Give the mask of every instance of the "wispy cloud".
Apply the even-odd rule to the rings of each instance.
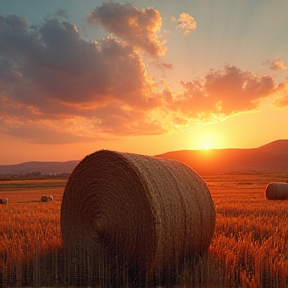
[[[280,96],[275,100],[274,101],[272,104],[274,107],[280,109],[288,106],[288,78],[286,78],[286,80],[278,86],[277,92],[279,92]]]
[[[157,33],[160,31],[162,20],[160,13],[156,10],[152,8],[140,9],[130,4],[107,3],[103,3],[103,5],[90,12],[87,18],[89,23],[101,25],[109,32],[134,46],[148,53],[153,56],[157,56],[165,54],[166,50],[164,46],[165,42],[161,39]]]
[[[267,61],[263,63],[267,65],[268,65],[270,69],[275,71],[278,70],[287,70],[288,68],[288,66],[284,65],[283,61],[281,59],[277,59],[275,60],[267,60]]]
[[[197,24],[194,18],[190,15],[186,13],[182,13],[177,20],[175,17],[172,17],[172,20],[177,23],[177,27],[175,28],[183,30],[183,35],[186,36],[192,32],[192,31],[196,29]]]
[[[273,102],[273,106],[277,108],[283,108],[288,106],[288,93],[286,90],[286,95],[285,95],[282,97],[277,99]]]

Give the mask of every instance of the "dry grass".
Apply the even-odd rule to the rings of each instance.
[[[34,278],[33,271],[35,271],[35,258],[39,255],[46,255],[52,253],[58,253],[62,246],[60,235],[60,219],[59,221],[60,202],[42,203],[36,203],[32,202],[16,203],[11,203],[0,208],[0,217],[1,221],[0,230],[0,287],[5,287],[5,284],[12,285],[21,286],[27,282],[31,287],[31,282]]]
[[[216,208],[216,229],[209,251],[209,257],[198,260],[193,269],[187,269],[181,278],[181,288],[204,287],[247,287],[287,288],[288,284],[288,211],[288,201],[269,201],[265,199],[265,186],[271,182],[287,182],[287,173],[270,173],[255,175],[218,175],[204,176],[212,195]],[[23,286],[23,280],[14,276],[25,272],[20,264],[23,261],[33,258],[32,264],[36,264],[35,253],[36,246],[39,256],[45,252],[57,255],[62,246],[60,236],[60,201],[50,203],[14,203],[0,206],[0,217],[1,221],[0,232],[0,255],[0,286],[3,287],[3,275],[9,271],[14,275],[13,286],[18,281],[18,286]],[[23,199],[23,190],[11,192],[0,190],[1,196],[19,201]],[[68,285],[60,276],[67,266],[58,266],[58,284]],[[59,191],[55,188],[44,194],[51,194],[57,199],[61,199],[63,191]],[[43,194],[43,190],[37,193],[33,189],[27,191],[28,195],[33,192],[36,201]],[[16,263],[14,270],[9,268]],[[36,282],[29,282],[30,287]],[[49,284],[57,283],[50,280]],[[31,281],[36,280],[30,276]],[[47,271],[46,266],[42,271]]]
[[[59,180],[30,180],[4,181],[0,181],[0,197],[7,197],[10,203],[23,203],[36,202],[40,202],[42,194],[49,195],[53,195],[54,201],[62,201],[62,197],[63,193],[67,180]]]
[[[223,287],[288,287],[288,213],[288,201],[268,201],[264,196],[267,183],[274,181],[282,182],[287,181],[287,173],[268,173],[270,174],[250,175],[235,175],[227,176],[223,175],[206,177],[216,208],[216,228],[210,249],[210,253],[214,256],[219,265],[223,270]]]

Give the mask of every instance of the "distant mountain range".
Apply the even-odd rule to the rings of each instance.
[[[200,174],[221,173],[259,172],[268,171],[288,171],[288,139],[284,139],[282,140],[277,140],[257,148],[247,149],[220,149],[198,150],[186,150],[169,152],[155,156],[155,157],[170,159],[179,161],[189,166]],[[80,161],[57,162],[36,162],[38,161],[29,162],[13,165],[0,165],[0,175],[10,175],[25,174],[35,172],[39,172],[45,174],[50,174],[71,173]]]

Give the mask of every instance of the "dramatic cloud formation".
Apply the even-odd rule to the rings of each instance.
[[[0,16],[0,83],[1,89],[0,94],[2,131],[7,132],[18,131],[15,127],[20,127],[24,122],[32,124],[41,121],[43,125],[51,127],[55,130],[64,128],[72,133],[76,132],[62,120],[75,121],[82,117],[89,117],[89,124],[87,130],[94,131],[94,137],[98,132],[119,134],[126,133],[136,133],[133,128],[140,130],[138,126],[142,125],[153,133],[164,130],[160,127],[156,127],[152,120],[147,117],[143,120],[145,112],[159,105],[159,99],[153,97],[152,91],[155,83],[147,77],[144,63],[140,57],[129,44],[110,38],[103,39],[100,43],[94,42],[87,42],[81,39],[75,26],[67,22],[60,22],[55,19],[48,20],[40,27],[28,27],[24,19],[16,16]],[[113,108],[110,112],[110,121],[108,117],[109,113],[101,114],[102,109],[117,105],[117,123],[112,130],[111,123]],[[78,124],[84,123],[79,120]],[[134,115],[135,119],[131,120]]]
[[[281,59],[278,59],[274,60],[269,60],[264,63],[268,65],[269,65],[270,69],[275,71],[276,70],[287,70],[288,68],[288,66],[285,66],[282,60]]]
[[[177,23],[177,29],[182,29],[183,31],[183,35],[186,36],[192,32],[192,31],[196,29],[197,22],[196,24],[196,22],[192,16],[186,13],[184,13],[180,14],[179,20],[174,17],[172,17],[172,20]]]
[[[176,97],[165,98],[168,103],[171,110],[177,111],[189,118],[196,118],[204,120],[212,120],[216,117],[225,117],[242,112],[254,110],[257,108],[261,99],[268,96],[274,91],[275,87],[273,79],[269,76],[255,75],[248,71],[243,71],[236,67],[226,65],[223,70],[211,70],[206,76],[204,82],[197,79],[190,82],[182,83],[184,88],[184,92]]]
[[[164,42],[160,40],[159,36],[157,36],[157,33],[160,29],[162,20],[160,13],[152,8],[144,9],[140,9],[130,4],[107,3],[103,3],[103,5],[90,12],[87,18],[89,22],[102,25],[108,32],[122,39],[135,47],[139,48],[153,56],[157,56],[165,54]]]
[[[119,38],[108,37],[98,41],[89,42],[82,39],[76,26],[68,22],[61,22],[56,19],[48,19],[40,25],[28,26],[24,19],[16,16],[0,16],[0,132],[25,139],[27,141],[37,143],[66,143],[86,141],[126,135],[160,135],[178,128],[189,127],[198,121],[212,121],[257,108],[261,100],[278,89],[270,76],[256,75],[248,71],[243,71],[236,67],[227,65],[221,70],[211,70],[204,79],[194,79],[182,84],[183,92],[173,91],[168,84],[149,77],[143,60],[138,52],[139,47],[153,56],[161,54],[164,48],[155,34],[161,23],[161,18],[158,12],[153,9],[140,10],[133,6],[109,3],[93,10],[89,17],[90,21],[99,23]],[[172,64],[166,64],[157,58],[157,62],[162,69],[172,69]],[[282,98],[280,105],[285,105],[287,98]]]

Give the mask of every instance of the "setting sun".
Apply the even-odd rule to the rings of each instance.
[[[210,143],[206,142],[203,144],[203,150],[209,150],[210,148]]]
[[[198,128],[193,135],[192,142],[192,149],[201,150],[206,150],[222,148],[225,144],[223,142],[225,139],[225,135],[220,134],[215,132],[210,125],[200,125],[202,126]]]

